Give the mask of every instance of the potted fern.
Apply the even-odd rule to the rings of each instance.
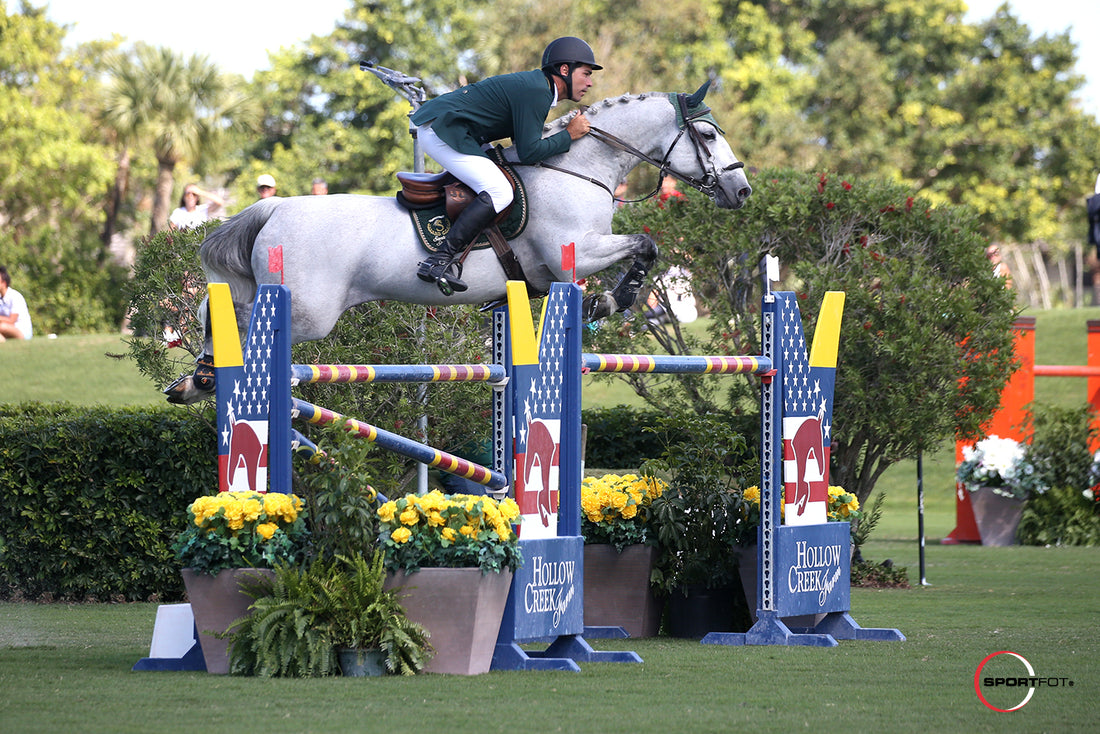
[[[423,669],[430,655],[426,630],[408,619],[396,593],[383,589],[386,574],[382,554],[376,551],[370,561],[359,555],[350,558],[341,555],[331,559],[318,558],[303,567],[284,565],[275,569],[275,577],[269,590],[256,591],[250,615],[240,620],[236,630],[230,635],[230,673],[268,677],[305,677],[339,675],[380,675],[386,672],[411,676]]]

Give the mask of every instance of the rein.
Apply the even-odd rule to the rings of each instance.
[[[660,189],[662,179],[668,174],[711,197],[717,185],[717,176],[713,170],[707,171],[706,159],[711,157],[710,151],[702,135],[695,126],[696,121],[712,112],[709,107],[703,107],[692,114],[688,114],[687,95],[682,93],[676,96],[679,111],[684,123],[676,137],[666,151],[662,160],[658,160],[638,149],[622,139],[595,126],[591,126],[588,134],[608,146],[629,154],[657,168],[659,172],[658,184],[653,192],[639,199],[622,201],[629,203],[644,201],[656,195]],[[686,131],[689,135],[700,167],[705,172],[703,177],[699,178],[674,171],[668,166],[668,158]],[[611,188],[603,182],[580,173],[543,162],[530,165],[546,168],[574,176],[599,186],[609,193],[613,199],[618,200]],[[744,162],[738,161],[726,170],[731,170],[744,167]]]

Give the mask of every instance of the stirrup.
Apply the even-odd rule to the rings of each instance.
[[[445,296],[450,296],[457,292],[465,292],[469,287],[461,280],[462,270],[462,263],[457,261],[451,261],[444,266],[436,279],[437,286]],[[448,274],[453,271],[453,275]]]
[[[417,276],[426,282],[435,282],[445,296],[450,296],[457,292],[467,291],[468,287],[461,279],[462,271],[462,263],[450,258],[440,257],[438,253],[420,262]],[[453,270],[453,275],[449,272]]]

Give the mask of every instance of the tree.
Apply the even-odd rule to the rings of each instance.
[[[116,132],[122,151],[137,141],[150,146],[159,165],[149,234],[154,234],[166,228],[171,209],[175,169],[180,160],[201,158],[204,148],[217,145],[217,139],[229,129],[250,127],[255,111],[254,100],[240,92],[230,77],[222,76],[206,57],[197,55],[185,60],[170,50],[137,43],[132,55],[118,54],[111,60],[112,78],[108,86],[103,119]],[[128,160],[128,156],[120,156],[120,161]]]
[[[38,333],[111,329],[123,318],[117,283],[120,274],[111,267],[97,237],[98,196],[110,179],[109,151],[97,142],[92,118],[86,113],[90,93],[96,87],[73,61],[61,55],[64,29],[46,20],[45,12],[23,1],[17,14],[0,13],[0,252],[20,290],[27,296]]]
[[[759,288],[755,265],[764,252],[776,255],[786,267],[781,290],[795,290],[805,304],[803,318],[808,338],[812,338],[816,310],[826,290],[846,291],[833,417],[832,479],[865,501],[883,471],[895,462],[934,450],[957,434],[973,437],[999,404],[1001,388],[1013,369],[1013,295],[987,266],[977,217],[965,207],[935,207],[906,187],[881,181],[771,170],[754,178],[755,194],[744,211],[721,212],[695,191],[661,205],[643,205],[621,209],[617,223],[624,232],[648,227],[663,244],[662,264],[690,269],[697,299],[710,311],[713,322],[707,343],[698,345],[679,337],[673,323],[657,337],[666,351],[720,354],[759,354]],[[720,388],[702,378],[679,376],[659,382],[632,375],[648,401],[661,410],[754,412],[756,404],[745,392],[745,382]],[[598,350],[637,352],[638,331],[656,328],[637,320],[608,322],[592,340]]]

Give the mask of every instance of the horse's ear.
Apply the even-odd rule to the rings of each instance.
[[[708,79],[694,94],[690,96],[687,102],[689,109],[701,106],[711,83]]]

